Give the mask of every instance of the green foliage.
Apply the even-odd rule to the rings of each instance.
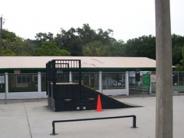
[[[35,43],[36,47],[34,49],[34,55],[37,56],[66,56],[70,55],[70,51],[69,53],[67,50],[59,48],[52,33],[48,32],[50,33],[40,33],[36,34],[36,38],[35,36],[36,40],[32,42]]]
[[[172,37],[172,41],[173,51],[173,64],[175,65],[180,63],[182,61],[180,61],[183,57],[184,59],[184,56],[182,56],[182,49],[184,46],[184,37],[180,36],[174,34]]]
[[[75,56],[123,56],[130,57],[128,56],[137,57],[147,57],[155,59],[156,48],[155,45],[155,37],[151,36],[152,35],[146,36],[142,36],[138,38],[131,39],[126,42],[119,40],[114,39],[112,36],[113,31],[109,29],[108,30],[104,30],[100,28],[96,30],[92,29],[88,24],[85,24],[81,27],[75,28],[71,28],[67,30],[61,29],[60,33],[56,34],[55,36],[51,33],[45,33],[41,32],[36,35],[34,40],[25,40],[19,37],[14,33],[3,29],[2,36],[2,40],[0,44],[0,56],[27,56],[31,55],[36,56],[70,56],[68,55]],[[176,70],[184,70],[184,36],[172,35],[173,57],[173,65],[176,65]]]
[[[45,42],[40,45],[42,46],[40,46],[35,50],[34,55],[37,56],[67,56],[71,54],[66,50],[62,49],[59,49],[59,47],[57,47],[57,45],[53,42]]]
[[[122,40],[118,41],[113,41],[110,46],[109,50],[108,54],[109,52],[109,56],[127,56],[126,51],[126,46],[124,42],[125,41],[120,41]]]
[[[108,45],[112,42],[111,41],[115,40],[114,38],[110,37],[112,30],[103,31],[102,29],[99,29],[96,31],[92,29],[91,28],[88,24],[84,24],[82,28],[71,28],[67,31],[66,31],[62,29],[60,33],[61,34],[57,34],[56,39],[56,41],[60,48],[64,48],[70,51],[71,55],[73,56],[77,56],[86,55],[86,54],[82,52],[86,50],[82,50],[87,48],[84,47],[90,44],[88,43],[94,43],[94,41],[98,41],[103,44]]]
[[[182,58],[180,60],[179,64],[176,65],[176,70],[179,71],[184,71],[184,48],[183,46],[181,52]]]
[[[0,55],[8,56],[12,56],[19,55],[19,56],[26,55],[31,55],[30,52],[31,51],[30,48],[25,41],[21,38],[15,35],[15,33],[7,31],[8,30],[3,30],[2,35],[2,40],[1,44],[0,49],[1,50]]]
[[[0,49],[0,56],[15,56],[17,54],[12,51],[13,50],[7,49]]]
[[[108,45],[104,45],[101,41],[92,41],[94,42],[90,42],[85,45],[83,49],[83,55],[88,56],[107,56],[110,51],[109,50],[109,46]]]
[[[127,52],[125,52],[127,56],[143,57],[148,57],[154,59],[155,59],[155,55],[156,51],[155,46],[156,46],[155,41],[155,37],[154,37],[150,35],[148,36],[144,36],[137,38],[128,40],[126,44],[125,44],[126,46],[125,51]]]

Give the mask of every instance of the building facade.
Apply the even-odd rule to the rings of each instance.
[[[31,57],[33,56],[27,57],[13,57],[0,57],[0,100],[5,98],[9,99],[40,98],[46,98],[46,77],[45,73],[46,63],[51,60],[56,59],[80,59],[82,68],[82,84],[87,86],[100,92],[107,95],[130,95],[131,93],[136,93],[136,91],[134,92],[134,86],[144,86],[145,91],[149,93],[150,89],[150,76],[155,74],[150,74],[150,71],[155,71],[155,61],[151,59],[143,57],[70,57],[72,56],[65,57],[61,56],[57,57]],[[78,76],[75,72],[71,71],[67,74],[61,74],[60,78],[67,82],[75,82]]]

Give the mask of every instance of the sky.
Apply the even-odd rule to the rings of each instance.
[[[94,29],[102,28],[104,30],[111,29],[114,31],[112,36],[118,40],[122,40],[126,41],[133,38],[139,37],[143,35],[155,35],[155,0],[0,0],[0,16],[3,16],[4,20],[3,28],[16,33],[19,36],[25,39],[29,38],[34,40],[36,33],[42,32],[50,32],[56,34],[60,32],[61,28],[67,30],[72,27],[76,28],[78,27],[82,27],[83,24],[88,24]],[[180,35],[184,35],[184,0],[171,0],[171,32]]]

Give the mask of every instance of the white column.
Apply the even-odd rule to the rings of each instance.
[[[42,91],[41,84],[41,72],[38,72],[38,92],[41,92]]]
[[[151,96],[152,92],[152,84],[150,80],[150,82],[149,93]]]
[[[127,91],[127,97],[129,94],[129,75],[128,71],[126,71],[125,76],[125,87]]]
[[[150,74],[150,80],[149,93],[151,96],[152,92],[152,83],[151,74],[153,73],[150,72],[149,76]]]
[[[6,101],[8,97],[7,97],[9,90],[9,84],[8,77],[8,73],[5,73],[5,104],[6,102]]]
[[[99,92],[103,93],[102,78],[102,71],[99,71]]]
[[[72,72],[70,70],[69,75],[69,81],[71,84],[73,80],[72,79]]]

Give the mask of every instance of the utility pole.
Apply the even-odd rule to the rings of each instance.
[[[155,7],[156,17],[156,138],[173,138],[173,102],[172,95],[173,91],[172,84],[172,47],[171,36],[170,5],[170,0],[155,0],[155,4],[156,8]]]

